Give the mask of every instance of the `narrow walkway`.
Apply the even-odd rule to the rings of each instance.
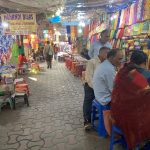
[[[33,75],[31,76],[37,78],[37,81],[35,81],[28,79],[28,81],[30,88],[31,96],[29,97],[30,107],[27,107],[21,104],[22,100],[16,105],[16,110],[4,109],[0,114],[0,150],[109,150],[109,140],[98,137],[94,131],[87,133],[84,131],[83,126],[82,108],[83,100],[83,87],[80,80],[72,75],[65,67],[63,63],[55,63],[52,70],[48,70],[38,75]]]

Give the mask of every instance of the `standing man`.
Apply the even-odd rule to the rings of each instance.
[[[111,97],[113,86],[113,82],[116,75],[116,67],[119,67],[123,58],[123,53],[118,49],[113,49],[107,53],[107,59],[102,63],[98,66],[94,73],[93,82],[93,88],[94,90],[95,98],[100,104],[104,106],[108,106],[110,105]],[[106,130],[109,135],[111,134],[111,121],[110,110],[104,110],[103,113],[104,122]]]
[[[102,36],[100,37],[99,41],[97,41],[92,44],[91,45],[90,49],[88,53],[89,57],[92,58],[97,57],[99,53],[99,49],[102,47],[107,47],[111,49],[112,47],[110,43],[109,42],[109,30],[103,30],[100,35]]]
[[[49,41],[47,41],[47,43],[44,49],[44,54],[47,64],[47,68],[52,68],[52,62],[53,54],[53,50],[52,46],[51,46]]]
[[[94,94],[92,81],[93,79],[93,75],[95,70],[98,65],[106,59],[107,55],[107,54],[110,49],[106,47],[101,47],[101,49],[99,51],[99,55],[95,58],[92,59],[88,61],[86,68],[85,77],[84,91],[85,93],[83,107],[84,124],[84,126],[85,130],[89,130],[92,126],[91,125],[91,114],[92,102],[95,97]]]

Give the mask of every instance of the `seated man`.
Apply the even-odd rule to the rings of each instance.
[[[130,62],[125,64],[123,68],[119,71],[115,79],[115,85],[113,89],[111,103],[111,114],[117,126],[122,130],[124,134],[129,148],[133,148],[144,141],[150,139],[150,72],[146,68],[146,63],[148,58],[146,54],[144,52],[140,51],[134,51],[131,56],[130,61]]]
[[[95,98],[101,105],[105,106],[110,104],[112,91],[113,87],[113,83],[116,73],[116,67],[120,66],[122,59],[123,56],[121,51],[118,49],[113,49],[107,53],[107,59],[102,63],[98,66],[94,73],[93,82],[93,86],[94,90]],[[110,114],[110,110],[106,110],[103,112],[104,116],[104,122],[106,130],[110,136],[111,130],[111,125]]]
[[[84,91],[85,93],[83,107],[84,123],[85,130],[86,130],[91,128],[91,114],[92,102],[95,97],[94,94],[92,81],[94,72],[97,66],[106,59],[108,51],[109,51],[109,48],[105,47],[101,47],[99,51],[99,55],[95,58],[92,59],[87,62],[87,64],[85,74],[85,78]]]

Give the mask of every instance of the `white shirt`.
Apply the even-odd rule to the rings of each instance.
[[[88,60],[86,67],[85,78],[85,80],[91,88],[93,88],[93,84],[92,84],[94,72],[97,67],[101,62],[99,58],[100,57],[98,57]]]
[[[111,100],[111,95],[113,87],[113,82],[116,75],[116,70],[114,66],[108,61],[110,60],[105,60],[104,62],[99,65],[96,69],[94,73],[93,82],[93,87],[95,96],[97,101],[98,101],[102,104],[100,105],[107,105]]]
[[[112,47],[110,43],[108,42],[107,41],[104,45],[100,43],[102,42],[99,41],[97,41],[92,44],[91,45],[90,50],[88,52],[89,57],[91,58],[95,57],[94,58],[98,56],[99,55],[99,51],[101,47],[107,47],[111,49],[112,49]]]

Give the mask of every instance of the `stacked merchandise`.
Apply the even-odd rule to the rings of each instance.
[[[13,37],[10,35],[0,35],[0,65],[1,63],[5,63],[5,64],[9,62],[10,61],[11,53],[11,46],[13,43]]]
[[[134,3],[130,6],[118,12],[111,15],[110,22],[111,33],[110,35],[111,41],[113,48],[118,48],[125,49],[128,56],[129,52],[135,49],[147,49],[147,45],[150,33],[150,14],[149,10],[150,6],[149,0],[139,0],[135,3]]]
[[[99,39],[100,35],[101,32],[107,28],[107,25],[108,23],[107,24],[108,20],[107,16],[108,16],[106,13],[101,15],[100,14],[99,18],[97,18],[91,19],[89,27],[89,41],[87,43],[87,48],[89,49],[91,44]]]

